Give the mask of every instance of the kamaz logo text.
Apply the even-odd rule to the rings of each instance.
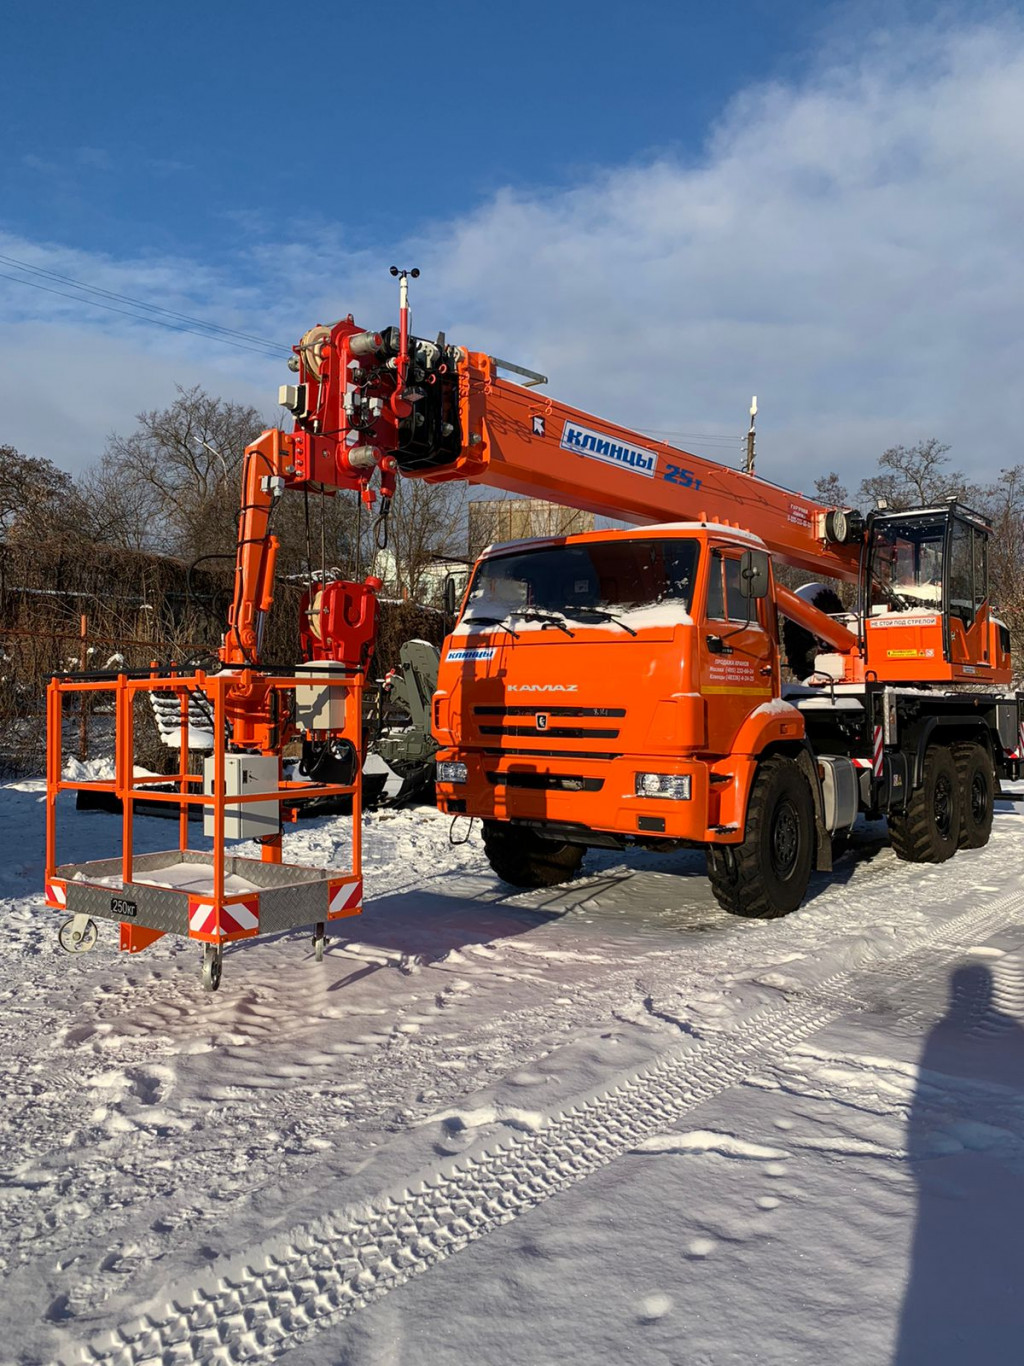
[[[578,425],[568,420],[564,425],[559,447],[595,459],[632,470],[647,477],[654,477],[657,465],[657,456],[655,452],[616,441],[601,433]]]
[[[507,692],[530,692],[539,693],[562,692],[578,692],[578,685],[540,684],[527,684],[525,685],[508,685]]]

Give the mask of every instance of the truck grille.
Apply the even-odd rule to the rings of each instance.
[[[619,739],[621,729],[617,726],[558,723],[619,720],[627,716],[624,708],[592,708],[544,705],[543,700],[534,705],[496,706],[478,706],[473,709],[481,736],[517,739],[526,738],[539,741],[576,740],[589,741]],[[532,753],[538,756],[553,757],[571,756],[585,751],[560,751],[548,748],[533,750],[514,750],[503,747],[502,753]],[[586,750],[587,758],[613,758],[615,754],[598,755]],[[548,722],[541,728],[535,723],[538,715],[546,716]]]
[[[509,756],[545,759],[557,758],[574,759],[584,758],[588,761],[611,761],[621,757],[621,753],[585,750],[567,750],[502,747],[503,748],[486,748],[483,752],[489,756]]]
[[[535,726],[480,726],[480,733],[484,735],[504,735],[516,737],[546,736],[554,739],[618,738],[619,729],[588,729],[576,727],[545,727],[543,730]]]
[[[534,705],[502,707],[498,706],[476,706],[473,713],[477,716],[503,717],[530,716],[543,712],[553,717],[566,718],[624,718],[627,711],[623,708],[580,708],[556,706],[545,706],[542,701]]]
[[[526,773],[520,772],[509,773],[487,772],[487,779],[492,785],[531,790],[554,791],[594,792],[602,790],[604,779],[571,774]]]

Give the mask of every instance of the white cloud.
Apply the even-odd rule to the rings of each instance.
[[[826,69],[798,89],[775,85],[746,93],[727,111],[700,164],[622,168],[562,196],[507,194],[433,238],[426,276],[439,301],[494,338],[490,345],[554,376],[556,392],[628,422],[692,431],[704,422],[741,432],[749,393],[759,395],[761,471],[797,483],[835,462],[857,477],[887,444],[933,434],[953,443],[958,460],[992,472],[1017,458],[1014,392],[1023,366],[1024,259],[1020,250],[1024,198],[1024,32],[1008,26],[874,44],[858,66]]]
[[[387,256],[327,225],[304,226],[279,243],[259,236],[241,246],[232,280],[190,261],[78,261],[53,268],[241,328],[289,341],[309,325],[351,310],[368,325],[380,326],[393,316],[390,261],[423,268],[413,301],[419,328],[545,371],[555,395],[637,427],[742,434],[750,393],[759,396],[759,470],[798,487],[836,465],[855,483],[886,445],[933,434],[953,444],[957,462],[988,475],[1018,459],[1016,395],[1024,362],[1021,317],[1024,300],[1024,28],[1008,19],[992,26],[879,31],[850,58],[800,80],[748,90],[730,104],[699,160],[617,167],[567,190],[503,191],[471,214],[435,225]],[[41,295],[20,301],[26,330],[0,332],[0,439],[68,461],[73,450],[94,452],[109,429],[130,426],[133,412],[173,396],[173,383],[201,380],[216,393],[271,401],[282,372],[255,356],[227,352],[191,337],[145,333],[112,316],[85,324],[74,306]],[[19,288],[0,279],[0,302],[9,305]]]

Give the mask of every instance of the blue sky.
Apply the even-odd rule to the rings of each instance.
[[[178,0],[162,5],[45,2],[5,26],[4,123],[16,154],[4,156],[0,189],[6,227],[30,235],[46,235],[92,250],[198,252],[229,265],[238,239],[299,216],[335,225],[344,239],[365,244],[400,240],[423,223],[461,213],[506,185],[565,186],[601,167],[659,154],[694,156],[731,93],[754,80],[796,68],[827,24],[830,7],[784,0],[722,0],[714,5],[646,0],[494,5],[458,0],[437,4],[334,4],[306,7],[238,0]]]
[[[1024,38],[1020,5],[722,0],[718,3],[472,4],[292,7],[259,2],[72,5],[60,0],[5,18],[0,157],[0,254],[287,345],[310,325],[349,312],[377,327],[395,312],[390,262],[422,267],[414,302],[419,327],[546,371],[554,394],[632,426],[679,433],[679,444],[733,460],[752,392],[758,392],[763,472],[798,486],[833,465],[855,483],[888,444],[933,435],[952,442],[959,461],[988,475],[1017,457],[1013,389],[1024,365],[1020,224],[1024,216]],[[79,469],[101,454],[107,432],[130,429],[136,411],[170,402],[179,383],[258,403],[271,418],[282,366],[261,354],[154,327],[26,286],[21,270],[0,262],[0,440]]]

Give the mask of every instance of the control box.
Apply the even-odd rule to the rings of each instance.
[[[345,728],[346,702],[348,691],[345,687],[319,683],[311,685],[298,685],[295,689],[295,719],[298,726],[305,731],[321,731],[342,732]],[[296,677],[301,677],[303,673],[309,673],[321,678],[334,676],[347,676],[351,672],[344,664],[333,661],[313,661],[300,663],[296,669]]]
[[[277,791],[279,783],[279,762],[276,756],[258,756],[243,754],[229,754],[224,756],[225,793],[227,797]],[[248,840],[278,833],[280,822],[279,800],[264,800],[226,805],[224,831],[226,839]],[[212,795],[216,758],[211,755],[204,760],[204,794]],[[204,809],[204,835],[214,835],[214,811],[208,807]]]

